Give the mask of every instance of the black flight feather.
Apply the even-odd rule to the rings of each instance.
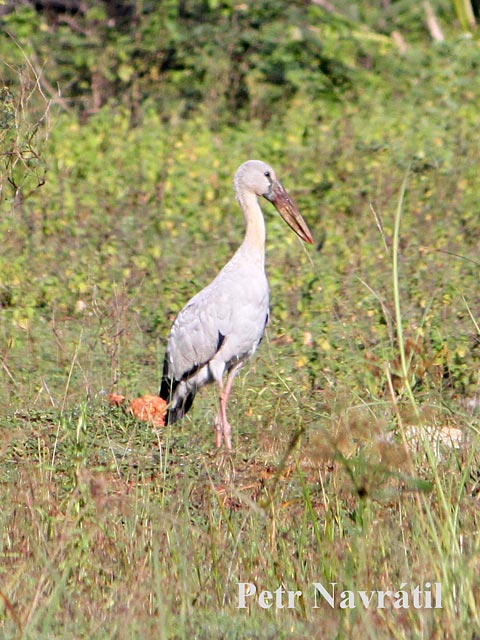
[[[165,420],[166,425],[172,424],[181,419],[188,412],[192,405],[197,391],[197,387],[190,389],[186,395],[178,399],[174,406],[172,400],[177,387],[180,382],[188,380],[191,377],[202,367],[208,365],[208,361],[203,363],[195,363],[192,368],[185,372],[179,381],[170,375],[169,356],[168,351],[165,355],[161,384],[159,392],[159,396],[171,405],[167,409]],[[226,336],[219,331],[215,354],[219,351],[223,344]]]

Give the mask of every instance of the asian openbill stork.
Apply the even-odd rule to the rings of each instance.
[[[252,356],[262,339],[269,312],[269,288],[265,270],[265,223],[258,199],[261,195],[272,203],[286,222],[304,242],[313,243],[312,236],[297,207],[276,177],[274,170],[266,163],[250,159],[239,167],[234,178],[235,195],[246,220],[246,233],[242,243],[234,255],[210,284],[194,296],[179,313],[174,322],[169,335],[159,396],[168,403],[166,423],[175,423],[190,409],[198,388],[215,381],[220,389],[218,413],[215,420],[216,444],[219,448],[224,438],[226,449],[231,450],[231,427],[227,419],[226,409],[234,378],[246,360]],[[225,386],[222,379],[226,371],[228,375]]]

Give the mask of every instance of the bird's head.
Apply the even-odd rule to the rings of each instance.
[[[234,185],[237,194],[248,192],[252,193],[259,197],[262,196],[272,203],[285,221],[302,240],[308,243],[313,244],[313,239],[308,227],[295,204],[285,189],[278,180],[272,167],[264,162],[256,160],[249,160],[241,165],[237,171],[234,178]]]

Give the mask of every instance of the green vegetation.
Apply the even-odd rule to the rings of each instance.
[[[421,2],[334,2],[336,13],[315,3],[145,2],[116,4],[135,14],[109,15],[112,3],[85,2],[88,12],[53,17],[23,5],[4,16],[0,48],[4,81],[0,87],[0,462],[0,636],[10,639],[126,638],[475,638],[480,634],[479,523],[479,257],[478,123],[480,47],[465,2],[428,2],[445,40],[433,42]],[[242,238],[243,224],[230,184],[238,164],[251,157],[270,162],[296,200],[319,246],[305,249],[266,204],[272,319],[257,356],[237,379],[231,405],[235,454],[230,458],[212,452],[216,389],[204,389],[184,422],[157,431],[106,400],[112,390],[130,397],[157,392],[167,334],[176,311],[222,267]],[[337,583],[338,590],[408,590],[428,582],[442,584],[442,608],[332,608],[326,603],[312,609],[312,583]],[[304,592],[295,609],[237,609],[238,582],[253,582],[259,591],[283,588]],[[390,34],[401,33],[401,51]]]

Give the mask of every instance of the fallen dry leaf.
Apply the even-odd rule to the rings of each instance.
[[[128,410],[138,419],[149,422],[156,427],[165,426],[165,416],[167,403],[161,398],[155,395],[145,395],[145,396],[133,399],[130,403]]]
[[[111,406],[121,406],[125,401],[126,397],[120,394],[112,393],[108,395],[108,401]]]

